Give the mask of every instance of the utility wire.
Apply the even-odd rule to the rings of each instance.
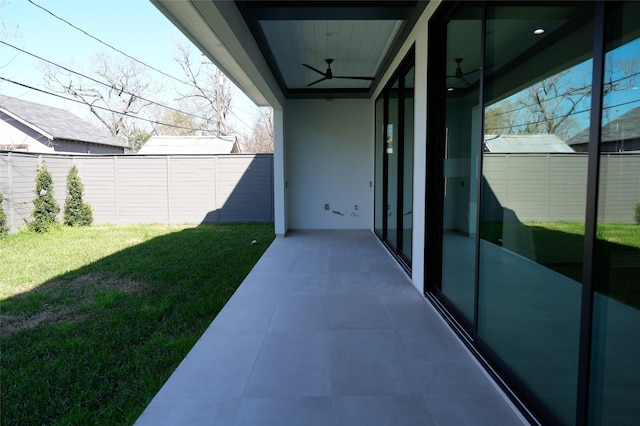
[[[575,88],[573,89],[549,98],[544,99],[544,102],[554,100],[561,97],[567,97],[575,93],[586,89],[592,86],[589,84],[582,87]],[[494,115],[497,117],[503,115],[509,114],[528,108],[538,105],[533,103],[531,104],[523,104],[516,108]],[[604,85],[608,85],[613,86],[613,84],[617,83],[624,80],[629,79],[635,78],[636,76],[640,75],[640,71],[619,78],[615,80],[610,80],[609,82],[605,82]],[[499,104],[499,102],[495,104],[494,105]]]
[[[185,81],[158,69],[126,53],[75,25],[32,0],[28,0],[28,2],[80,32],[119,53],[144,66],[170,78],[182,84],[189,86],[198,90],[202,90],[215,93],[194,85],[192,82]],[[208,121],[206,117],[201,117],[179,110],[143,98],[139,98],[146,101],[190,116]],[[80,73],[73,71],[54,63],[51,63],[54,65],[97,82],[97,83],[112,87],[112,85],[97,81]],[[241,120],[237,115],[230,111],[241,123],[248,127],[251,127]],[[226,127],[232,131],[238,133],[236,130],[227,125]],[[38,57],[37,56],[25,51],[22,52]],[[9,45],[10,46],[22,51],[22,49]],[[51,62],[41,58],[38,58],[50,63]],[[129,94],[138,97],[135,94],[127,93]]]
[[[546,122],[547,120],[543,119],[541,120],[533,121],[529,121],[525,123],[521,124],[515,124],[511,126],[493,127],[485,129],[487,130],[501,130],[510,129],[529,126]],[[625,102],[618,104],[608,106],[601,108],[604,110],[627,105],[635,103],[640,102],[640,99]],[[563,118],[582,113],[589,112],[590,108],[582,110],[576,111],[568,114],[552,117],[555,119],[559,118]]]
[[[84,34],[93,39],[119,53],[127,57],[140,64],[157,72],[181,83],[190,86],[195,87],[190,83],[180,79],[154,67],[128,54],[106,42],[71,23],[63,18],[60,17],[54,13],[42,6],[38,4],[32,0],[28,0],[28,2],[44,11],[52,16]]]
[[[198,129],[161,122],[141,117],[125,112],[116,111],[108,108],[97,105],[91,105],[92,108],[95,108],[136,119],[148,122],[153,124],[193,131],[202,131],[202,129]],[[64,96],[41,89],[22,83],[0,76],[0,80],[6,81],[13,84],[32,90],[63,99],[81,104],[87,106],[88,104],[82,101]]]
[[[0,44],[3,44],[35,58],[64,70],[92,81],[103,86],[112,89],[116,89],[113,85],[96,79],[53,62],[42,57],[22,49],[4,41],[0,40]],[[170,110],[178,112],[185,115],[204,120],[209,120],[205,117],[199,116],[150,100],[128,91],[122,88],[122,93],[126,93],[128,95],[133,96],[144,101],[161,107]]]

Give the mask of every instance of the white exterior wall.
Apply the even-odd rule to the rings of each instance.
[[[44,136],[38,135],[45,143],[41,142],[29,134],[32,133],[37,136],[37,133],[28,128],[7,115],[0,114],[0,145],[28,145],[27,152],[47,153],[51,153],[55,152],[53,147],[46,144],[48,141]],[[24,131],[5,121],[5,120],[9,120],[24,129]]]
[[[384,86],[389,80],[408,52],[411,46],[415,45],[415,74],[414,135],[414,171],[413,194],[413,236],[412,259],[412,283],[421,293],[423,289],[425,273],[424,267],[425,249],[425,207],[426,199],[425,195],[426,169],[426,140],[428,120],[427,113],[427,55],[428,21],[440,4],[440,1],[431,1],[428,5],[396,57],[387,71],[371,102],[377,98]]]
[[[373,178],[374,114],[372,101],[368,99],[342,99],[330,100],[321,99],[317,100],[291,100],[286,103],[285,138],[285,156],[288,229],[373,229]],[[329,204],[329,210],[325,210],[324,205]],[[332,212],[338,210],[343,216]]]
[[[284,138],[284,117],[282,109],[273,106],[274,146],[274,167],[273,174],[274,196],[274,223],[276,236],[281,237],[285,236],[288,229],[287,198],[287,191],[285,185],[286,180]]]

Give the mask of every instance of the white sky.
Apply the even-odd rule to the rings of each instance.
[[[37,4],[102,41],[151,66],[181,80],[186,80],[182,71],[173,58],[172,52],[177,43],[190,43],[149,0],[32,0]],[[91,72],[91,59],[97,52],[103,52],[124,62],[127,58],[51,15],[27,0],[0,0],[0,40],[28,52],[87,75],[95,77]],[[41,61],[16,49],[0,43],[0,76],[14,81],[45,90]],[[6,95],[68,110],[81,117],[94,122],[92,115],[85,106],[0,80],[0,93]],[[232,128],[242,132],[253,126],[258,114],[258,108],[238,89],[233,86],[232,114],[229,123]],[[174,101],[177,82],[149,68],[146,73],[156,82],[164,82],[166,91],[145,97],[161,104],[176,107]],[[194,52],[199,53],[194,46]]]

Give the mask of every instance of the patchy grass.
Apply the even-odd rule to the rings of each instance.
[[[0,312],[2,324],[1,349],[1,424],[8,425],[48,424],[132,424],[213,319],[273,239],[274,233],[272,224],[219,224],[193,227],[156,225],[128,226],[100,226],[85,228],[62,228],[43,235],[22,233],[0,240]]]

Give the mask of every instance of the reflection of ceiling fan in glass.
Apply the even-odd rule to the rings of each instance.
[[[457,63],[457,67],[454,75],[448,75],[445,77],[450,78],[455,78],[462,81],[466,86],[470,86],[470,82],[464,77],[466,76],[473,73],[480,71],[480,67],[471,71],[465,72],[464,73],[461,67],[461,63],[463,60],[463,58],[455,58],[455,62]]]

